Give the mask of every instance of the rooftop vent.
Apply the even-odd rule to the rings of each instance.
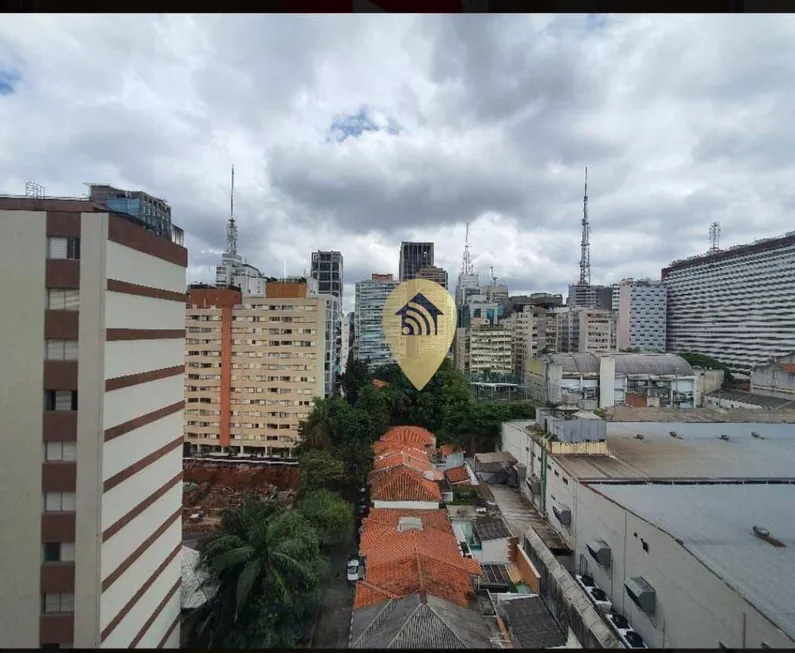
[[[571,511],[569,507],[564,505],[558,506],[553,506],[553,513],[560,523],[567,526],[571,524]]]
[[[677,436],[677,432],[675,431],[669,431],[669,435],[672,437],[676,438]]]
[[[656,606],[656,593],[653,587],[642,577],[631,577],[626,580],[624,585],[631,600],[636,604],[639,609],[648,614],[654,614]]]
[[[594,540],[586,543],[586,547],[589,553],[600,566],[606,568],[610,567],[611,559],[611,551],[608,544],[601,540]]]
[[[770,531],[764,527],[758,526],[753,526],[753,533],[759,538],[765,541],[773,546],[779,548],[783,548],[787,546],[784,543],[771,536]]]
[[[752,431],[751,434],[752,437],[758,439],[765,439],[761,434],[755,431]]]
[[[644,439],[644,435],[641,433],[637,433],[635,437],[635,438],[639,440],[643,440]]]
[[[721,434],[719,438],[720,439],[724,441],[730,441],[731,439],[729,435],[724,433],[725,434]]]
[[[421,519],[418,517],[400,517],[398,524],[398,532],[405,532],[410,530],[414,530],[423,531],[423,525]]]

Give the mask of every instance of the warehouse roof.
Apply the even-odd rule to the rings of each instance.
[[[600,363],[600,358],[606,356],[614,357],[616,362],[616,374],[629,375],[649,375],[664,376],[668,375],[691,376],[695,374],[689,363],[679,356],[673,354],[612,352],[608,354],[577,353],[550,354],[545,357],[550,363],[562,365],[564,374],[573,374],[594,375],[599,373]]]
[[[738,424],[718,423],[697,423],[607,422],[607,442],[610,455],[555,455],[554,460],[576,478],[581,480],[616,479],[730,479],[795,478],[795,439],[792,435],[792,426],[787,424],[745,423]]]
[[[735,390],[720,389],[709,393],[707,396],[710,397],[743,403],[756,406],[767,409],[795,409],[795,401],[791,398],[782,398]]]
[[[615,406],[606,409],[606,415],[605,420],[609,422],[646,422],[711,423],[795,423],[795,411],[774,409],[767,410],[745,409],[692,408],[686,409],[671,407],[648,407],[636,408],[629,406]]]
[[[792,589],[795,585],[795,484],[728,485],[724,484],[654,485],[592,484],[591,488],[669,534],[696,558],[761,612],[790,637],[795,637],[795,604],[792,600]],[[752,529],[755,525],[769,531],[770,539],[757,536]],[[653,569],[643,577],[654,587],[655,581]]]

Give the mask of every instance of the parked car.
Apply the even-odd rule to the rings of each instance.
[[[347,564],[347,579],[349,583],[354,584],[360,579],[361,564],[358,556],[350,558]]]

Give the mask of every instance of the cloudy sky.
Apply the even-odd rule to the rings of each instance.
[[[7,16],[0,24],[0,193],[23,194],[26,180],[44,184],[48,195],[75,196],[85,192],[84,182],[99,182],[148,191],[169,201],[190,249],[189,281],[208,280],[225,242],[230,166],[235,163],[241,253],[268,275],[302,274],[314,249],[340,249],[345,257],[346,309],[352,309],[353,284],[375,272],[397,272],[400,240],[434,240],[437,260],[455,278],[460,270],[466,221],[471,222],[471,246],[477,270],[486,278],[490,269],[515,292],[560,291],[577,278],[584,167],[588,165],[593,282],[608,283],[629,276],[658,278],[662,265],[707,250],[709,223],[719,220],[725,247],[793,229],[795,128],[795,18],[783,15],[669,16],[339,16]]]

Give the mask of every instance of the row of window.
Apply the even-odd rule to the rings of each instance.
[[[75,562],[75,543],[57,542],[52,543],[43,543],[43,563],[62,562]]]
[[[45,341],[45,360],[78,360],[78,340],[57,340],[49,339]]]
[[[47,259],[65,259],[80,260],[80,237],[48,237],[47,242]]]
[[[78,392],[75,390],[44,390],[44,410],[49,411],[74,411],[78,409]]]
[[[75,511],[75,493],[65,492],[48,492],[44,494],[44,510],[47,512],[71,512]]]
[[[67,289],[51,288],[47,290],[47,309],[52,310],[71,310],[75,311],[79,309],[79,289]]]

